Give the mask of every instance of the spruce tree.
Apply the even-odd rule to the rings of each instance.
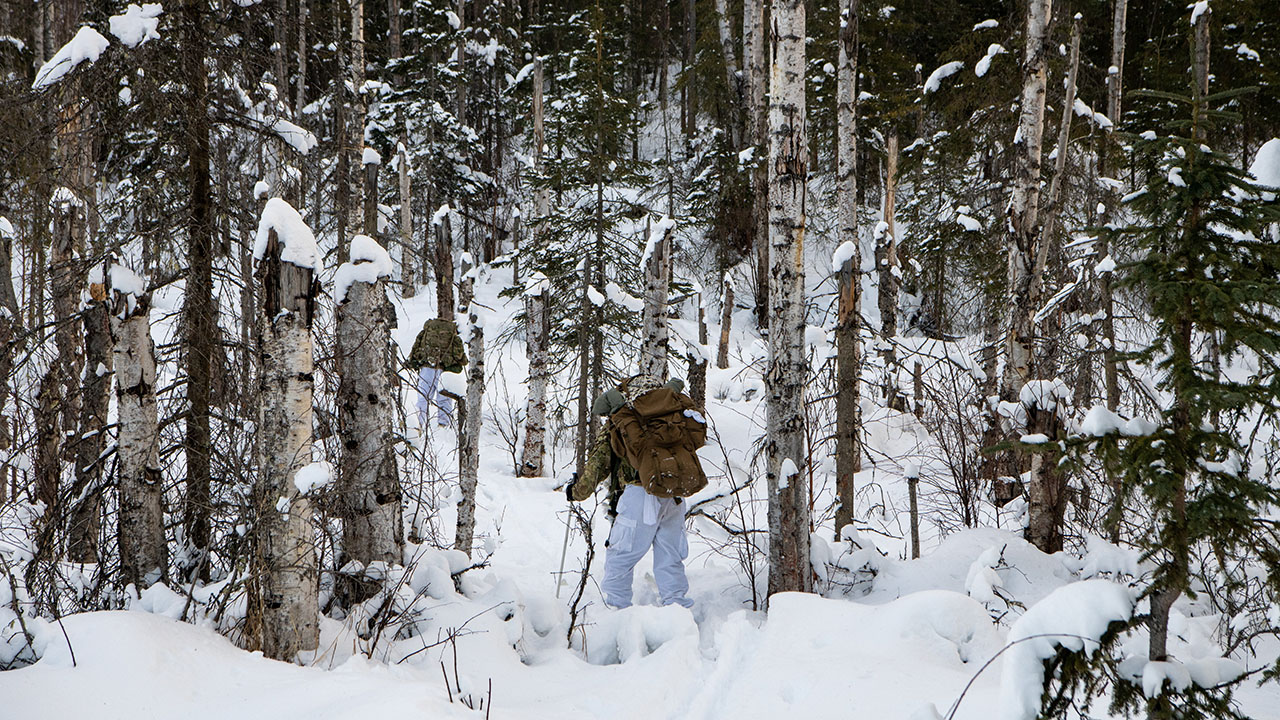
[[[1134,93],[1147,101],[1147,112],[1185,115],[1166,120],[1161,131],[1148,130],[1133,138],[1136,163],[1146,185],[1124,203],[1134,223],[1106,229],[1112,244],[1130,248],[1135,259],[1120,268],[1120,287],[1141,295],[1148,306],[1151,339],[1129,351],[1127,359],[1152,373],[1167,402],[1148,432],[1138,435],[1132,422],[1122,438],[1110,431],[1100,440],[1088,438],[1120,478],[1123,499],[1147,508],[1134,540],[1152,571],[1144,592],[1150,611],[1133,622],[1146,624],[1150,643],[1145,664],[1120,664],[1114,653],[1120,632],[1103,639],[1107,649],[1088,663],[1059,658],[1050,663],[1055,686],[1045,693],[1043,718],[1064,713],[1073,689],[1097,695],[1104,676],[1112,682],[1112,711],[1145,712],[1149,718],[1242,718],[1231,705],[1232,677],[1206,688],[1193,682],[1178,688],[1168,680],[1144,689],[1143,674],[1155,662],[1179,663],[1169,649],[1170,608],[1182,597],[1196,599],[1197,556],[1233,557],[1262,570],[1274,584],[1278,566],[1275,534],[1265,516],[1280,498],[1280,492],[1251,467],[1250,438],[1243,421],[1274,427],[1280,402],[1277,354],[1280,349],[1280,249],[1271,239],[1271,227],[1280,220],[1280,203],[1208,143],[1215,122],[1239,120],[1236,114],[1209,108],[1232,105],[1241,90],[1205,95],[1197,82],[1189,96],[1155,91]],[[1229,363],[1242,372],[1222,373],[1218,368]]]

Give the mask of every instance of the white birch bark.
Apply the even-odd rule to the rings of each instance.
[[[315,650],[318,643],[318,573],[310,498],[300,493],[294,481],[297,471],[311,462],[313,379],[313,349],[311,332],[317,287],[313,270],[281,261],[281,245],[272,229],[258,273],[261,285],[260,352],[259,471],[257,502],[258,577],[261,589],[258,597],[262,652],[270,658],[293,662],[299,652]]]
[[[412,297],[416,291],[416,267],[418,259],[413,243],[412,206],[412,196],[406,147],[407,131],[397,145],[397,159],[399,206],[399,228],[401,251],[401,275],[404,297]]]
[[[544,110],[544,73],[541,58],[534,58],[532,107],[535,154],[535,174],[541,174],[544,162],[544,152],[546,148]],[[541,226],[549,212],[550,200],[550,191],[548,187],[541,186],[535,190],[535,217],[534,232],[535,244],[540,244],[542,232]]]
[[[471,267],[470,257],[464,253],[463,267],[463,296],[468,325],[468,364],[466,369],[467,385],[465,400],[462,404],[459,445],[460,487],[454,548],[471,556],[475,527],[476,495],[480,454],[479,443],[481,433],[484,385],[484,342],[483,325],[474,302],[474,284],[479,267]]]
[[[667,293],[670,282],[670,253],[671,229],[662,230],[661,236],[656,236],[650,224],[646,222],[646,256],[644,260],[644,303],[642,315],[642,341],[640,355],[640,373],[665,379],[667,375],[667,363],[669,344],[667,313]]]
[[[803,405],[807,366],[804,351],[805,308],[803,251],[805,238],[808,160],[805,114],[805,8],[803,0],[775,0],[772,5],[772,50],[769,127],[771,141],[769,146],[770,310],[767,423],[769,550],[768,595],[785,591],[810,591],[813,585],[809,557],[809,514]]]
[[[905,403],[898,385],[898,368],[894,340],[898,333],[897,321],[901,267],[897,256],[896,235],[896,192],[899,154],[898,135],[891,131],[886,140],[886,167],[882,223],[876,231],[875,259],[878,276],[877,301],[881,319],[881,346],[880,353],[883,359],[883,396],[887,405],[896,410],[905,410]]]
[[[715,0],[715,5],[717,16],[717,28],[725,65],[726,82],[731,98],[738,98],[742,97],[741,86],[737,72],[738,62],[729,22],[729,9],[727,0]],[[730,102],[729,129],[732,145],[735,149],[741,146],[741,125],[740,116],[737,110],[739,102]]]
[[[401,492],[396,460],[395,403],[399,397],[391,337],[396,315],[386,294],[387,275],[383,274],[370,283],[361,278],[352,283],[336,308],[336,336],[339,377],[337,396],[339,434],[342,450],[337,473],[343,531],[343,545],[339,568],[352,561],[366,566],[372,562],[401,563],[403,540]],[[362,600],[374,589],[366,583],[350,582],[338,586],[339,597],[346,607]],[[348,263],[339,268],[340,279],[345,273],[357,273],[364,262]]]
[[[1008,286],[1006,351],[1007,356],[1002,385],[1005,399],[1016,398],[1021,388],[1031,377],[1035,338],[1033,301],[1038,289],[1033,287],[1033,268],[1039,236],[1040,184],[1047,74],[1045,57],[1047,25],[1051,10],[1051,0],[1031,0],[1028,7],[1023,65],[1023,87],[1020,104],[1020,116],[1015,143],[1015,177],[1010,207],[1008,245]]]
[[[1039,304],[1043,279],[1037,271],[1043,240],[1040,215],[1043,139],[1047,76],[1045,57],[1047,26],[1051,11],[1051,0],[1033,0],[1028,4],[1020,117],[1015,146],[1015,174],[1009,217],[1006,364],[1002,380],[1002,399],[1017,400],[1024,385],[1043,369],[1037,366],[1035,347],[1037,330],[1034,318]],[[1046,553],[1056,550],[1054,539],[1059,522],[1054,519],[1058,499],[1052,479],[1040,472],[1039,455],[1032,458],[1028,490],[1029,501],[1027,539]],[[1030,414],[1027,432],[1037,432],[1046,414],[1038,410]]]
[[[546,305],[546,296],[550,283],[541,273],[535,273],[529,280],[529,286],[525,293],[527,354],[529,365],[525,434],[520,463],[520,476],[525,477],[541,477],[544,473],[548,372],[548,344],[549,316]]]
[[[158,419],[156,394],[156,364],[149,317],[151,302],[150,294],[139,296],[115,291],[111,319],[118,419],[118,482],[119,494],[118,535],[122,581],[142,589],[167,576],[167,562],[164,530],[162,477],[158,451]]]
[[[858,24],[858,0],[841,0],[837,74],[837,228],[839,245],[852,250],[838,271],[836,419],[836,489],[839,503],[835,520],[837,539],[842,528],[854,521],[854,476],[861,468],[861,424],[859,380],[861,373],[860,323],[861,304],[860,281],[861,255],[857,223],[856,128],[856,91]]]

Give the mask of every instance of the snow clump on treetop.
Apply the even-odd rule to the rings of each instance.
[[[280,257],[281,261],[303,268],[315,270],[320,267],[321,257],[314,235],[298,212],[284,200],[279,198],[271,198],[264,208],[256,234],[253,255],[255,262],[261,261],[266,253],[270,232],[274,230],[281,246]]]

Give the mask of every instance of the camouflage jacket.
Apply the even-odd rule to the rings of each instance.
[[[601,482],[607,482],[611,477],[616,479],[620,487],[627,484],[638,485],[639,481],[637,473],[627,461],[613,452],[610,441],[610,428],[607,420],[600,430],[586,460],[583,473],[574,484],[572,492],[574,500],[580,502],[590,497]]]
[[[438,318],[426,321],[417,337],[407,362],[410,369],[417,370],[423,367],[441,368],[448,372],[460,373],[467,361],[464,343],[458,334],[455,324],[449,321]]]

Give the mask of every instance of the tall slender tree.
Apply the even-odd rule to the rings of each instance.
[[[769,121],[769,192],[770,306],[769,359],[766,380],[768,390],[767,457],[769,540],[769,594],[786,591],[809,591],[812,587],[812,571],[809,564],[809,534],[808,459],[805,441],[804,388],[808,376],[804,348],[806,299],[804,293],[804,250],[808,170],[805,104],[806,51],[805,8],[803,0],[774,0],[771,13],[772,39]]]
[[[840,24],[837,75],[838,131],[837,208],[839,248],[843,259],[838,271],[836,414],[836,490],[839,502],[835,522],[837,534],[854,520],[854,477],[861,468],[861,421],[860,398],[861,352],[860,334],[861,300],[861,254],[857,218],[856,132],[857,106],[856,90],[859,0],[842,0],[840,7]]]

